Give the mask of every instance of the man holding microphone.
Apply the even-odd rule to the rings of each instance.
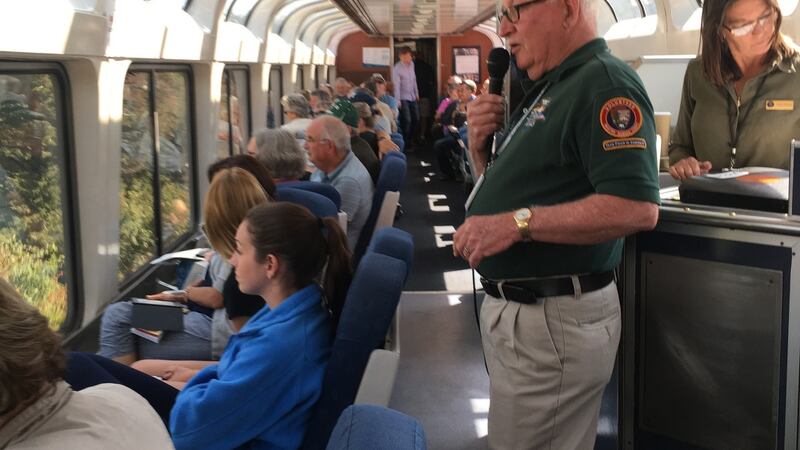
[[[466,221],[455,233],[453,251],[480,272],[486,294],[480,314],[483,344],[491,382],[491,404],[489,414],[489,447],[495,449],[593,449],[602,393],[612,373],[620,336],[621,320],[618,294],[613,272],[621,259],[623,236],[656,226],[659,201],[657,167],[652,152],[656,141],[652,107],[640,79],[626,64],[611,55],[604,40],[596,37],[594,0],[503,0],[498,16],[501,32],[518,67],[527,72],[526,94],[492,153],[489,137],[503,127],[504,99],[500,95],[484,94],[468,106],[469,149],[477,175],[482,175],[468,201]]]

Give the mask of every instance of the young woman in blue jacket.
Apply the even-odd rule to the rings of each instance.
[[[177,398],[170,417],[170,429],[176,449],[205,448],[234,448],[247,444],[248,448],[291,449],[300,447],[312,407],[320,395],[323,376],[330,353],[334,330],[352,274],[345,237],[334,218],[318,219],[307,210],[294,204],[277,202],[259,205],[250,211],[236,232],[237,247],[230,261],[242,292],[261,296],[268,304],[247,322],[238,335],[232,337],[218,365],[207,367],[191,379]],[[326,263],[324,291],[315,282]]]

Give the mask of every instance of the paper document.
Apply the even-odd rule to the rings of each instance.
[[[151,264],[159,264],[172,259],[183,259],[196,260],[200,261],[205,259],[201,255],[209,249],[206,248],[197,248],[165,254],[151,261]]]

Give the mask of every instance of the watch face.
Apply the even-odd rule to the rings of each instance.
[[[517,210],[514,215],[516,219],[520,220],[524,220],[529,219],[531,215],[531,211],[527,208],[522,208],[524,209]]]

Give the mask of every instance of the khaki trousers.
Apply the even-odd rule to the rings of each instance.
[[[621,316],[616,284],[612,282],[604,288],[577,296],[547,297],[534,304],[523,304],[486,296],[481,309],[482,339],[490,376],[490,407],[488,419],[488,442],[491,449],[513,450],[522,449],[573,450],[593,449],[598,417],[603,392],[612,374],[621,331]]]

